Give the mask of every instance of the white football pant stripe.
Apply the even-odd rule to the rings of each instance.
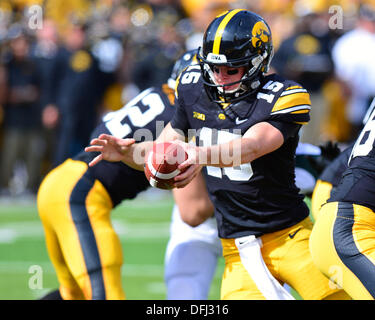
[[[252,235],[235,239],[235,243],[238,249],[242,263],[259,290],[267,300],[295,300],[293,297],[272,275],[264,262],[261,252],[261,240]]]

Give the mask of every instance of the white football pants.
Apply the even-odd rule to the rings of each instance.
[[[177,205],[174,205],[170,230],[170,238],[167,246],[165,258],[165,279],[167,290],[167,300],[207,300],[211,284],[216,268],[218,260],[222,255],[222,248],[220,239],[218,238],[216,222],[215,218],[210,218],[200,225],[196,227],[192,227],[182,221]]]

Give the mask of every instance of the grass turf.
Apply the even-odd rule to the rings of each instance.
[[[166,296],[166,288],[164,282],[164,255],[169,236],[169,226],[173,204],[173,199],[166,193],[151,195],[147,194],[134,200],[124,202],[112,211],[112,219],[115,229],[118,233],[122,244],[124,259],[122,282],[128,299],[133,300],[163,300]],[[37,299],[49,291],[58,287],[58,283],[53,267],[49,260],[45,245],[43,228],[39,219],[35,202],[27,204],[13,203],[0,203],[0,300],[28,300]],[[221,275],[224,268],[224,263],[222,257],[219,262],[209,295],[209,299],[219,299]],[[38,281],[34,276],[37,272],[41,272],[42,276]],[[298,298],[297,293],[291,292]]]
[[[159,196],[154,198],[141,197],[135,200],[125,202],[112,211],[112,219],[114,226],[120,237],[122,245],[124,257],[123,275],[122,280],[128,300],[155,300],[166,299],[166,288],[164,282],[164,255],[169,236],[169,225],[173,203],[172,198],[167,195]],[[28,300],[37,299],[52,289],[58,288],[58,284],[54,270],[49,260],[45,245],[43,229],[39,219],[35,203],[24,204],[10,203],[0,203],[0,300]],[[219,299],[220,285],[220,279],[223,268],[223,261],[220,259],[208,299]],[[39,271],[42,276],[39,278],[34,277]]]

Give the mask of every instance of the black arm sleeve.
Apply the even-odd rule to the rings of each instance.
[[[188,135],[189,123],[187,115],[185,110],[181,102],[177,99],[176,99],[175,103],[175,107],[176,109],[173,117],[170,122],[173,129],[182,131],[187,138]]]
[[[301,125],[296,124],[287,122],[277,121],[271,120],[267,122],[269,123],[276,128],[281,132],[284,138],[284,142],[285,141],[289,138],[294,136],[298,134],[298,132],[301,127]]]

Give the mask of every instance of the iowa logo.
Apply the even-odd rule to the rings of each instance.
[[[269,29],[266,24],[262,21],[258,21],[254,26],[252,30],[252,45],[256,48],[260,47],[263,43],[267,43],[270,39],[271,33]]]

